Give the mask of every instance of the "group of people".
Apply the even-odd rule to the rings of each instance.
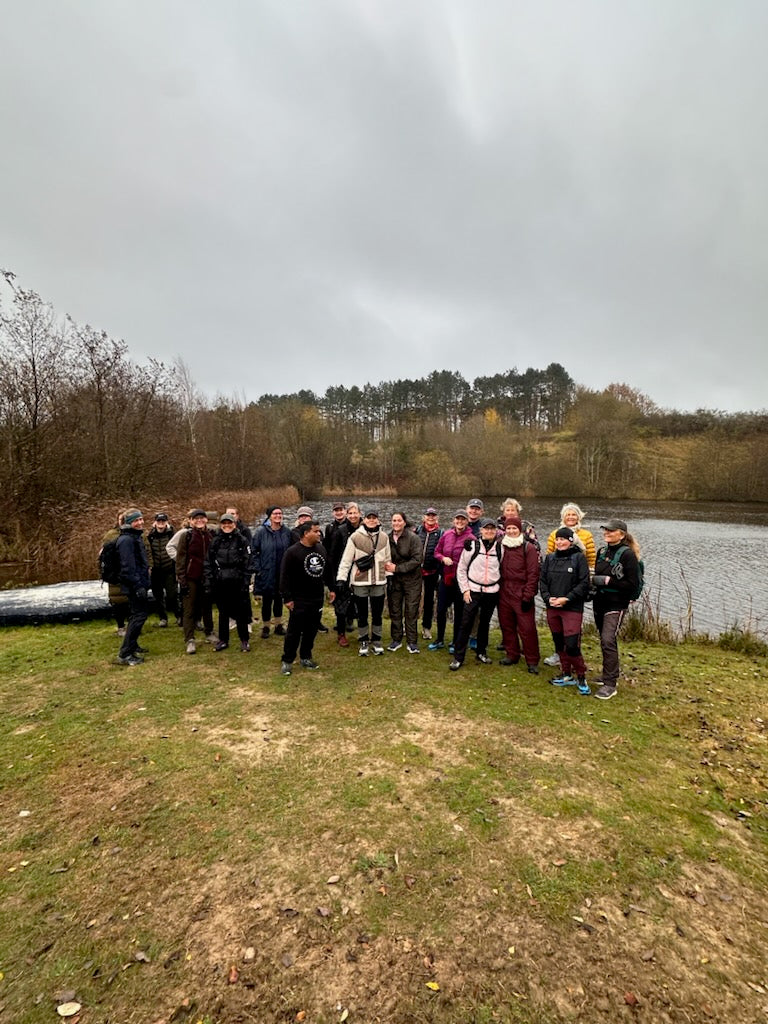
[[[139,664],[142,652],[138,639],[147,616],[149,589],[153,590],[161,626],[167,626],[169,610],[183,628],[186,653],[196,653],[195,630],[201,627],[217,652],[229,647],[230,621],[235,625],[242,652],[249,652],[252,617],[250,590],[261,599],[261,637],[283,636],[281,672],[289,676],[297,656],[303,669],[317,669],[312,650],[318,630],[328,631],[320,619],[327,589],[334,613],[338,646],[348,648],[355,627],[359,656],[384,655],[383,615],[386,602],[390,620],[389,652],[397,652],[404,644],[409,654],[420,654],[420,638],[432,652],[445,648],[449,610],[453,612],[450,671],[460,671],[470,649],[480,664],[493,664],[488,648],[490,624],[496,611],[502,636],[500,665],[510,666],[524,660],[529,674],[538,675],[541,660],[534,598],[541,596],[555,650],[544,662],[558,668],[551,683],[592,693],[581,648],[584,605],[591,600],[602,651],[602,673],[595,696],[605,700],[615,696],[620,670],[617,636],[626,610],[639,592],[642,565],[638,545],[622,519],[609,519],[602,527],[604,542],[598,550],[578,505],[569,501],[561,510],[561,524],[548,535],[545,552],[516,498],[506,499],[497,518],[486,517],[483,501],[475,497],[453,514],[451,527],[442,530],[436,507],[425,508],[420,524],[410,524],[405,514],[396,510],[386,531],[376,509],[338,501],[324,533],[310,506],[300,506],[293,529],[286,527],[282,508],[268,507],[264,520],[252,533],[232,506],[219,517],[219,529],[211,531],[205,511],[193,508],[182,528],[175,533],[166,513],[158,513],[144,542],[142,512],[134,507],[122,513],[117,544],[120,561],[120,599],[127,604],[127,619],[118,660],[127,665]],[[213,630],[213,605],[219,609],[218,635]],[[289,610],[287,629],[283,623],[283,607]]]

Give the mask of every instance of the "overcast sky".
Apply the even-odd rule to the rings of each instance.
[[[184,358],[202,392],[245,397],[425,375],[435,369],[457,369],[467,378],[559,361],[579,383],[598,388],[617,380],[639,388],[666,408],[766,409],[768,214],[768,3],[764,0],[244,0],[11,0],[4,4],[0,69],[0,263],[61,311],[125,339],[134,357]]]

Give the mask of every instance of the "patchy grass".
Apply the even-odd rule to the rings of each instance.
[[[16,1024],[50,1021],[58,998],[69,991],[83,1004],[82,1022],[339,1022],[410,1022],[535,1024],[603,1020],[754,1022],[768,1013],[765,953],[768,931],[764,658],[702,645],[623,644],[625,675],[616,699],[606,704],[546,685],[523,670],[467,664],[460,673],[448,673],[445,653],[359,658],[324,636],[315,645],[321,671],[279,675],[279,640],[254,640],[252,653],[184,655],[179,630],[145,629],[146,664],[126,670],[113,663],[118,644],[110,625],[89,624],[4,630],[0,666],[3,717],[0,865],[0,1015]],[[587,658],[597,671],[595,638],[586,639]]]

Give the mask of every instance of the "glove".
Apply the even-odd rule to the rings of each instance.
[[[526,612],[531,611],[534,606],[534,600],[521,600],[521,611]]]
[[[143,587],[138,587],[135,592],[135,595],[138,600],[143,601],[147,600],[148,595],[147,593],[147,589]]]

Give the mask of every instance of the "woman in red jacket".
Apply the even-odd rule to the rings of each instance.
[[[540,652],[535,617],[534,599],[538,589],[540,568],[539,555],[535,545],[525,538],[521,519],[516,515],[505,517],[505,534],[502,541],[501,580],[498,614],[506,656],[500,661],[500,665],[513,665],[520,661],[521,649],[530,674],[538,674]]]

